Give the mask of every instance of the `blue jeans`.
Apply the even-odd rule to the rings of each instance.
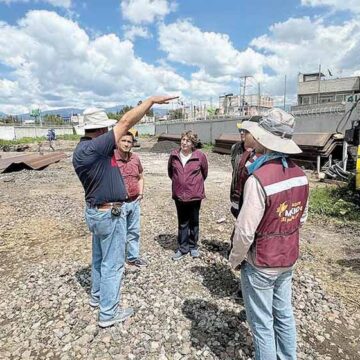
[[[252,331],[255,350],[255,360],[296,360],[296,330],[291,301],[292,271],[288,271],[276,276],[269,276],[259,271],[248,263],[244,262],[241,268],[241,284],[243,296],[248,322]]]
[[[136,200],[131,202],[123,204],[122,209],[125,215],[126,221],[126,252],[128,261],[132,261],[136,260],[139,256],[140,248],[140,201]]]
[[[99,320],[104,321],[111,319],[116,315],[119,306],[121,282],[124,269],[125,258],[126,228],[125,215],[122,210],[121,216],[116,217],[111,214],[111,210],[105,211],[99,211],[96,209],[86,208],[85,217],[88,227],[92,234],[92,282],[91,295],[94,300],[99,300],[100,309]]]

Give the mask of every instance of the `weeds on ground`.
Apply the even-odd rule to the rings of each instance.
[[[41,136],[43,137],[24,137],[19,139],[13,140],[1,140],[0,138],[0,148],[7,146],[17,145],[35,143],[46,141],[46,136]],[[81,136],[80,135],[72,134],[67,134],[63,135],[58,135],[55,140],[79,140]]]
[[[59,140],[69,140],[76,141],[80,140],[81,136],[82,135],[72,134],[66,134],[64,135],[60,135],[56,137],[58,141]]]
[[[213,150],[214,146],[213,144],[209,143],[206,143],[202,144],[202,150],[210,152]]]
[[[312,190],[310,195],[309,212],[315,215],[325,216],[344,221],[351,221],[360,222],[360,193],[355,190],[355,186],[353,178],[349,183],[343,186],[335,187],[318,187]]]
[[[27,144],[39,142],[44,141],[44,137],[24,137],[24,138],[13,140],[0,140],[0,148],[6,146],[19,145],[23,144]]]

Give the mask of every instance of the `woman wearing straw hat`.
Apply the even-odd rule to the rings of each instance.
[[[289,159],[289,154],[301,153],[300,149],[292,139],[295,122],[293,116],[280,109],[272,109],[257,122],[244,121],[242,125],[246,135],[251,134],[255,141],[255,151],[264,154],[247,167],[250,176],[245,183],[242,208],[236,222],[233,244],[229,259],[233,268],[241,268],[241,284],[248,322],[252,331],[255,350],[255,359],[275,360],[280,359],[296,359],[296,332],[291,300],[291,288],[293,268],[299,254],[299,228],[306,220],[309,188],[307,178],[303,171]]]

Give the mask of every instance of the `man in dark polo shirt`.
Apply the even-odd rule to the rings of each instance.
[[[144,183],[143,168],[139,156],[131,151],[135,141],[133,133],[130,131],[121,137],[118,148],[115,151],[115,156],[117,164],[124,180],[127,193],[129,197],[123,206],[123,210],[126,216],[126,226],[127,236],[126,253],[127,263],[140,268],[148,266],[147,261],[140,257],[140,215],[141,211],[140,207],[140,203],[143,197]]]
[[[114,154],[114,150],[124,134],[144,116],[154,104],[163,104],[178,97],[162,96],[153,96],[144,101],[138,106],[123,115],[120,121],[115,125],[116,120],[109,120],[105,112],[96,108],[90,108],[84,111],[84,121],[85,137],[82,138],[74,151],[73,158],[73,166],[84,188],[86,205],[85,218],[92,235],[92,279],[91,296],[89,304],[94,307],[100,306],[99,321],[99,327],[107,327],[125,320],[133,314],[133,309],[129,308],[123,309],[119,307],[121,282],[124,269],[126,238],[126,221],[121,207],[127,199],[127,193],[123,179],[119,171]],[[110,132],[108,128],[114,124],[115,126]]]

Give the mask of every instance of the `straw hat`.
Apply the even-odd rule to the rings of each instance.
[[[84,128],[85,130],[92,129],[99,129],[101,128],[114,126],[117,122],[116,120],[110,119],[108,117],[106,113],[103,109],[95,108],[97,107],[91,107],[93,108],[88,108],[83,112],[84,118]]]

